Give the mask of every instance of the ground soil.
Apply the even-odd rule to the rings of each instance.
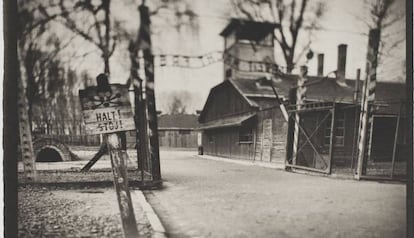
[[[123,237],[118,205],[114,189],[59,189],[35,187],[25,186],[18,189],[18,230],[19,238],[28,237],[38,238],[45,237]],[[147,220],[139,206],[134,206],[134,209],[138,227],[141,237],[151,237],[152,231]]]

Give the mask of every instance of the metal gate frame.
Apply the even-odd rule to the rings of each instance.
[[[297,144],[296,154],[288,155],[287,153],[285,166],[289,168],[299,169],[326,174],[330,174],[331,170],[334,138],[335,112],[335,103],[325,103],[306,103],[301,105],[301,109],[297,110],[297,105],[289,105],[288,107],[289,119],[293,120],[294,125],[298,125],[299,130],[305,137],[306,141],[301,145]],[[327,161],[325,161],[315,146],[311,139],[320,128],[329,116],[331,114],[331,129],[329,149],[329,156]],[[326,169],[318,169],[295,164],[289,164],[288,159],[292,161],[298,161],[293,159],[298,156],[298,155],[307,143],[309,143],[316,155],[320,157],[327,167]],[[297,113],[302,114],[306,112],[326,112],[326,114],[321,121],[319,121],[314,130],[309,134],[302,126],[299,121],[297,121],[295,117]],[[293,140],[288,140],[287,142],[288,146],[291,142],[292,148],[296,145]],[[293,127],[289,126],[288,130],[288,134],[292,133]]]
[[[397,144],[399,133],[400,128],[401,120],[404,116],[402,110],[404,103],[401,103],[399,109],[398,114],[375,114],[371,115],[372,117],[372,123],[370,123],[370,129],[368,135],[369,137],[366,143],[368,144],[367,149],[366,156],[364,156],[363,164],[363,172],[360,178],[367,179],[376,179],[380,180],[389,179],[394,179],[395,165]],[[368,163],[371,159],[373,148],[373,140],[374,128],[375,118],[382,118],[380,117],[394,118],[396,119],[395,132],[394,131],[392,158],[391,162],[390,175],[388,176],[371,175],[367,173],[368,167]]]

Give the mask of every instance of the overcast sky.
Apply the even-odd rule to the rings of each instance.
[[[356,70],[360,67],[363,74],[366,55],[368,27],[355,16],[363,17],[368,15],[368,9],[364,8],[363,0],[328,0],[325,16],[321,20],[321,24],[324,29],[315,33],[312,42],[311,47],[314,53],[325,53],[325,64],[324,69],[325,73],[335,70],[337,63],[337,46],[341,44],[348,44],[346,72],[346,78],[355,78]],[[179,32],[170,26],[165,18],[153,17],[153,50],[155,54],[164,53],[172,53],[190,55],[199,55],[214,51],[223,51],[223,39],[218,35],[228,22],[227,18],[231,12],[229,0],[192,0],[191,4],[198,16],[199,31],[192,31],[185,27]],[[187,107],[190,113],[202,108],[211,87],[223,81],[223,64],[219,62],[201,69],[191,69],[160,67],[155,69],[156,92],[157,108],[165,112],[168,104],[168,95],[175,92],[184,91],[190,92],[191,98]],[[384,81],[391,81],[402,80],[405,55],[405,42],[384,59],[382,67],[379,71],[378,79]],[[111,59],[111,83],[125,83],[129,73],[129,62],[128,53],[125,44],[118,46],[116,53]],[[139,16],[135,6],[131,8],[131,4],[121,4],[121,1],[112,1],[112,13],[116,14],[117,18],[123,20],[125,27],[135,35],[139,25]],[[71,64],[79,71],[86,70],[93,76],[99,74],[103,69],[102,61],[96,51],[86,57],[72,60]],[[387,30],[386,34],[391,34],[398,38],[405,37],[405,22],[404,20]],[[75,52],[87,52],[95,50],[92,45],[86,44],[79,39],[68,51]],[[316,73],[316,57],[309,62],[309,71],[311,75]],[[403,10],[405,1],[397,0],[397,10]],[[276,51],[276,58],[280,64],[284,65],[280,52]]]

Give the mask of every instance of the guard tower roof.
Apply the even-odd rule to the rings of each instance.
[[[221,36],[226,37],[231,33],[235,31],[238,38],[250,40],[258,41],[262,39],[275,30],[273,29],[280,27],[280,24],[267,22],[259,22],[248,20],[232,18],[229,23],[220,34]]]

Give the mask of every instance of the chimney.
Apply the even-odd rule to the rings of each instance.
[[[354,95],[354,99],[353,97],[354,102],[357,102],[359,98],[360,92],[360,77],[361,69],[358,68],[357,71],[355,84]]]
[[[317,76],[321,76],[322,78],[323,74],[324,60],[324,54],[318,54],[317,63]]]
[[[337,82],[340,84],[345,84],[345,75],[346,63],[347,45],[345,44],[340,44],[338,47],[338,52],[337,77]]]

